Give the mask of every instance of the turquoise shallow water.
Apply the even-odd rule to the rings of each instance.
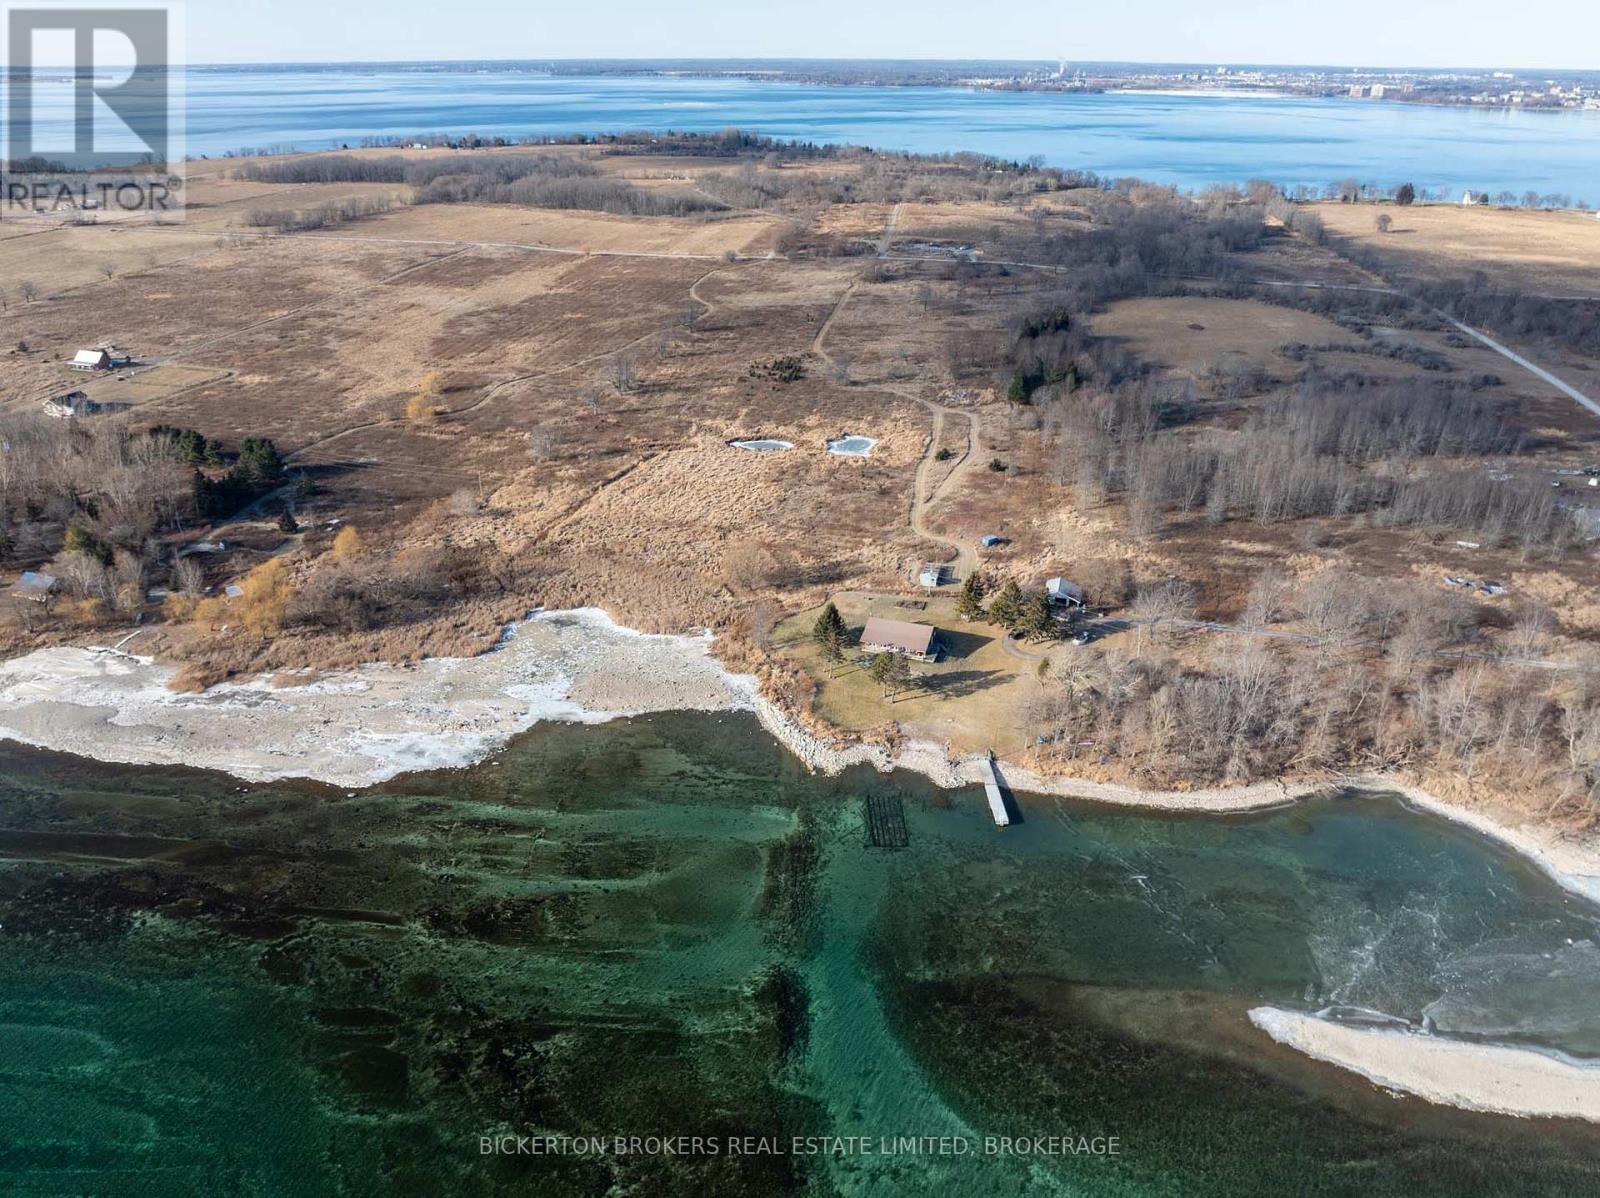
[[[735,125],[773,136],[927,153],[970,151],[1018,160],[1039,154],[1050,164],[1195,188],[1262,177],[1281,184],[1321,187],[1349,176],[1388,187],[1407,180],[1428,189],[1562,193],[1600,205],[1600,112],[1494,111],[1329,99],[1210,96],[1073,95],[932,88],[827,87],[730,79],[675,77],[552,77],[530,70],[460,66],[421,70],[360,64],[325,68],[196,68],[187,88],[187,139],[190,154],[216,155],[245,148],[325,148],[371,136],[434,134],[509,136],[649,130],[714,131]],[[67,94],[41,89],[41,121],[65,121]]]
[[[1454,1033],[1600,1056],[1595,912],[1479,838],[1378,796],[1353,796],[1245,818],[1169,818],[1025,797],[1021,825],[996,831],[978,793],[944,792],[909,774],[810,778],[745,716],[666,715],[596,727],[540,727],[479,768],[407,777],[353,796],[313,786],[257,787],[190,771],[120,768],[0,745],[0,1192],[126,1194],[988,1194],[1575,1193],[1600,1185],[1596,1128],[1467,1114],[1396,1099],[1271,1043],[1244,1018],[1252,1004],[1368,1011]],[[722,1150],[482,1154],[484,1134],[704,1137]],[[868,845],[865,800],[902,807],[910,843],[897,851]],[[994,1138],[1054,1136],[1059,1148],[1045,1157],[984,1149]],[[1120,1145],[1117,1153],[1064,1154],[1058,1138]]]

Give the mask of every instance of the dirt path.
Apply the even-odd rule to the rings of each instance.
[[[821,359],[829,367],[835,366],[835,360],[825,347],[825,339],[834,322],[841,313],[857,285],[857,280],[852,280],[846,287],[819,329],[811,344],[810,351]]]
[[[927,449],[917,467],[913,483],[913,493],[909,516],[910,528],[921,538],[953,549],[957,559],[954,568],[958,581],[977,571],[979,564],[976,546],[935,532],[926,523],[929,509],[944,498],[966,474],[981,455],[980,427],[976,414],[942,405],[902,388],[880,388],[924,406],[932,415],[933,423]],[[967,422],[966,444],[955,464],[938,485],[929,490],[926,480],[936,462],[945,422],[948,417],[960,417]]]
[[[877,257],[881,259],[887,257],[893,234],[901,214],[902,203],[897,202],[891,210],[886,222],[884,230],[877,243]]]
[[[1050,654],[1046,652],[1036,652],[1025,649],[1018,643],[1014,635],[1008,633],[1002,638],[1001,645],[1003,651],[1008,655],[1023,662],[1036,663],[1050,660]]]
[[[1469,336],[1557,389],[1595,415],[1600,416],[1600,402],[1584,394],[1549,371],[1537,365],[1485,334],[1440,312],[1440,316],[1465,335]]]
[[[954,569],[959,581],[979,569],[976,546],[933,532],[926,524],[927,509],[947,495],[981,455],[980,425],[975,413],[941,405],[908,388],[888,385],[877,385],[863,388],[891,394],[923,406],[932,416],[932,426],[926,450],[916,469],[908,515],[909,526],[918,537],[949,548],[956,557]],[[952,416],[962,418],[968,423],[966,445],[954,466],[940,483],[930,491],[926,480],[935,462],[946,418]],[[853,280],[845,289],[813,340],[810,351],[831,367],[835,361],[826,348],[826,336],[857,285]],[[892,229],[894,216],[892,212],[889,224]]]

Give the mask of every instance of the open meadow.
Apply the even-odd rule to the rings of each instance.
[[[1590,802],[1558,760],[1562,713],[1588,710],[1596,646],[1597,417],[1545,379],[1462,329],[1363,250],[1434,283],[1480,268],[1506,286],[1600,291],[1600,222],[1574,215],[1412,207],[1377,234],[1371,205],[1313,205],[1331,241],[1281,198],[1264,208],[1034,171],[753,146],[715,151],[686,145],[382,151],[196,164],[186,222],[162,226],[45,221],[0,231],[7,334],[0,358],[0,412],[40,467],[4,478],[8,570],[52,570],[61,588],[45,603],[16,602],[5,631],[12,649],[139,627],[141,650],[184,662],[189,685],[257,672],[480,651],[529,608],[592,605],[647,631],[718,630],[727,659],[761,674],[773,698],[823,731],[919,736],[969,750],[997,747],[1056,768],[1168,782],[1198,758],[1201,782],[1237,781],[1364,762],[1456,771],[1465,745],[1560,803]],[[952,651],[892,699],[862,661],[831,669],[809,629],[831,598],[852,632],[874,611],[916,612],[947,631]],[[1595,395],[1588,332],[1523,307],[1489,332]],[[995,615],[1006,582],[1032,612],[1053,577],[1082,586],[1089,614]],[[1496,715],[1439,731],[1469,662]],[[1239,661],[1279,678],[1272,701],[1237,695]],[[69,371],[73,354],[107,343],[127,358],[106,371]],[[40,405],[79,388],[91,407],[53,421]],[[956,591],[972,575],[989,610],[956,614]],[[1170,727],[1130,713],[1165,694]],[[931,598],[915,580],[928,563],[947,568]],[[1217,731],[1223,748],[1197,755],[1188,740]],[[844,437],[867,438],[864,454],[831,452]]]

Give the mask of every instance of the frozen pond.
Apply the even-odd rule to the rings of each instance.
[[[845,456],[866,457],[877,443],[876,438],[847,434],[826,444],[829,453]]]
[[[728,443],[733,447],[745,450],[761,452],[768,452],[788,450],[794,447],[792,442],[778,439],[756,439],[752,440],[735,441]]]

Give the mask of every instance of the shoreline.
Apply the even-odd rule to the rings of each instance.
[[[325,674],[291,670],[217,685],[197,694],[168,690],[176,669],[116,647],[55,647],[0,662],[0,738],[102,761],[134,765],[177,765],[217,770],[254,783],[295,778],[354,788],[375,785],[406,772],[472,766],[542,721],[594,723],[670,710],[751,711],[763,729],[812,771],[833,775],[857,765],[917,772],[945,789],[982,786],[981,754],[950,756],[935,742],[910,738],[896,747],[821,739],[762,694],[755,675],[734,673],[711,654],[712,635],[648,634],[618,624],[600,607],[538,611],[507,627],[498,645],[472,658],[429,658],[410,666],[378,662]],[[1380,774],[1354,774],[1294,782],[1278,780],[1178,791],[1044,774],[1012,761],[995,761],[1002,785],[1019,795],[1069,798],[1147,811],[1217,815],[1259,812],[1339,791],[1388,791],[1427,813],[1467,826],[1534,864],[1562,888],[1600,906],[1600,846],[1573,843],[1557,830],[1510,824],[1473,807],[1441,798],[1402,778]]]
[[[221,684],[196,695],[167,689],[176,669],[116,648],[51,648],[0,663],[0,737],[102,761],[220,770],[252,783],[300,777],[350,789],[381,783],[406,772],[472,766],[544,720],[592,723],[668,710],[749,711],[775,740],[812,771],[833,775],[856,766],[914,771],[947,789],[980,786],[981,755],[950,756],[934,742],[913,739],[891,747],[823,740],[762,695],[755,675],[733,673],[711,655],[711,637],[644,634],[617,624],[600,608],[538,612],[507,629],[499,645],[475,658],[431,658],[410,666],[377,663],[324,675],[292,672]],[[1378,1085],[1467,1109],[1600,1120],[1600,1066],[1590,1069],[1529,1049],[1351,1027],[1303,1013],[1258,1007],[1250,1019],[1265,1034],[1312,1057],[1361,1074]],[[1600,905],[1600,848],[1569,842],[1559,831],[1501,822],[1483,811],[1440,798],[1398,778],[1361,774],[1295,783],[1276,781],[1189,791],[1143,790],[1129,785],[1044,775],[1013,762],[995,762],[1002,783],[1020,796],[1072,798],[1143,811],[1220,816],[1263,811],[1342,790],[1384,790],[1433,815],[1463,824],[1534,865],[1570,894]]]
[[[413,665],[378,663],[323,674],[286,670],[187,694],[168,689],[177,669],[117,648],[52,647],[0,663],[0,737],[93,759],[132,765],[174,765],[217,770],[252,783],[300,778],[351,789],[375,785],[404,773],[472,765],[544,720],[591,723],[668,710],[748,711],[754,704],[756,679],[727,672],[710,654],[710,637],[643,634],[616,624],[599,608],[557,612],[538,611],[507,629],[496,646],[473,658],[429,658]]]
[[[1140,810],[1209,815],[1243,814],[1263,811],[1342,791],[1377,791],[1398,793],[1407,804],[1440,818],[1464,825],[1531,863],[1563,889],[1600,907],[1600,847],[1569,843],[1559,831],[1504,823],[1481,811],[1445,800],[1401,778],[1380,774],[1355,774],[1295,782],[1277,780],[1185,791],[1147,789],[1068,776],[1043,775],[1018,764],[997,759],[995,766],[1003,785],[1019,794],[1075,799]],[[982,785],[979,754],[950,759],[935,742],[911,739],[894,752],[877,745],[830,745],[801,727],[769,701],[758,697],[754,709],[764,728],[812,770],[832,775],[857,764],[870,765],[883,772],[899,768],[919,773],[946,788]]]
[[[1521,1118],[1573,1118],[1600,1123],[1600,1064],[1586,1064],[1537,1050],[1443,1038],[1413,1030],[1354,1026],[1305,1013],[1264,1006],[1249,1010],[1249,1022],[1272,1039],[1317,1060],[1360,1075],[1381,1088],[1442,1105]]]

